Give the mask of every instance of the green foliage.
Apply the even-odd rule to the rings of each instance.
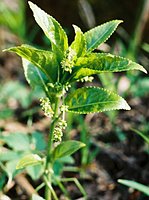
[[[133,62],[128,59],[110,54],[104,53],[90,53],[92,54],[87,54],[86,56],[78,58],[77,62],[75,64],[74,70],[76,71],[75,74],[75,76],[73,78],[76,80],[80,79],[86,76],[89,76],[95,74],[106,72],[119,72],[133,70],[140,70],[146,73],[146,70],[140,65]]]
[[[75,38],[70,47],[70,48],[76,52],[76,57],[79,57],[85,54],[86,52],[86,42],[83,34],[80,28],[75,25],[73,25],[75,32],[76,36],[75,34]]]
[[[10,48],[10,51],[15,52],[19,55],[31,62],[31,63],[39,68],[52,82],[56,81],[57,73],[58,73],[56,69],[55,69],[58,64],[56,58],[56,57],[52,52],[38,49],[31,47],[27,45],[23,45],[19,47],[16,47]]]
[[[128,180],[122,179],[118,179],[118,182],[124,185],[140,191],[141,192],[142,192],[148,196],[149,196],[149,187],[140,183],[139,183],[135,181]],[[132,129],[135,133],[142,137],[147,144],[149,144],[149,136],[148,136],[141,132],[135,129]]]
[[[146,73],[146,70],[140,65],[127,59],[109,54],[91,52],[94,50],[102,43],[106,41],[110,37],[117,27],[122,21],[118,20],[114,20],[94,28],[84,34],[80,28],[75,25],[74,24],[75,36],[74,40],[70,46],[68,46],[68,39],[66,34],[59,23],[51,16],[46,13],[33,3],[29,2],[30,7],[32,10],[36,21],[50,41],[51,49],[45,50],[37,49],[27,45],[23,45],[19,47],[13,47],[8,50],[16,53],[22,57],[25,75],[28,82],[32,88],[40,87],[44,92],[46,97],[41,100],[42,109],[45,113],[45,115],[51,118],[50,131],[46,155],[38,156],[41,155],[38,150],[37,152],[30,151],[27,140],[28,139],[24,139],[26,151],[28,148],[28,154],[26,153],[17,165],[17,168],[32,167],[37,167],[39,163],[43,168],[43,177],[46,188],[45,200],[58,199],[55,192],[52,187],[52,183],[55,183],[55,177],[61,173],[60,167],[58,167],[60,160],[65,158],[86,145],[84,144],[73,140],[61,142],[64,131],[67,125],[65,118],[65,112],[81,113],[83,114],[121,109],[129,110],[130,108],[124,99],[118,95],[105,89],[97,87],[84,87],[77,89],[73,92],[67,93],[71,87],[72,82],[77,81],[91,81],[92,79],[91,75],[106,72],[118,72],[132,70],[139,70]],[[59,181],[59,185],[62,185],[62,181],[74,181],[84,196],[86,195],[80,183],[75,179],[62,179],[60,176]],[[22,146],[15,147],[13,142],[9,143],[7,139],[8,145],[18,151],[23,151]],[[28,170],[32,177],[35,177],[35,173],[40,171],[40,169],[30,169]],[[34,195],[32,199],[37,200],[42,199],[41,197]],[[42,149],[42,147],[38,145],[38,149]],[[16,156],[10,154],[10,157]],[[35,141],[39,140],[39,136]],[[43,163],[43,158],[45,159]]]
[[[135,96],[141,97],[146,96],[149,94],[149,89],[148,91],[149,85],[149,81],[148,77],[144,77],[146,78],[142,78],[141,81],[139,78],[139,81],[137,77],[137,79],[135,83],[135,84],[132,85],[131,89],[131,93]]]
[[[72,93],[70,93],[67,97],[65,102],[68,107],[68,111],[76,113],[80,113],[84,114],[88,113],[101,112],[106,111],[119,109],[123,109],[130,110],[130,108],[128,104],[127,104],[125,100],[116,94],[104,89],[97,87],[84,87],[78,89]]]
[[[112,34],[116,29],[118,25],[123,21],[120,20],[115,20],[108,22],[94,28],[90,30],[84,34],[87,45],[87,51],[90,52],[97,48],[100,44],[106,41]]]
[[[17,133],[13,133],[11,134],[7,135],[9,136],[4,136],[3,139],[4,142],[7,143],[8,146],[12,148],[16,151],[25,151],[30,149],[29,137],[25,134]]]
[[[85,146],[86,145],[78,141],[72,141],[74,140],[70,141],[72,140],[63,142],[56,147],[53,152],[53,159],[54,161],[58,159],[59,158],[60,158],[71,155],[72,154],[81,148]]]
[[[149,196],[149,187],[146,186],[142,184],[138,183],[134,181],[129,180],[119,179],[118,182],[122,184],[132,188],[138,190],[142,192],[148,196]]]
[[[130,129],[133,131],[141,137],[142,137],[144,141],[148,144],[149,144],[149,136],[146,134],[139,131],[135,129]]]
[[[8,179],[12,179],[15,175],[21,172],[20,170],[16,169],[16,167],[18,164],[25,168],[31,161],[33,162],[33,158],[28,159],[28,163],[19,164],[21,162],[18,160],[21,160],[28,155],[41,154],[45,151],[46,144],[43,135],[39,132],[33,132],[31,135],[19,133],[11,133],[7,135],[2,134],[0,137],[0,143],[7,147],[8,148],[4,147],[3,146],[4,150],[3,152],[3,148],[0,153],[0,168],[5,172]],[[40,177],[43,173],[43,165],[39,164],[38,167],[36,166],[27,167],[27,173],[32,179],[36,180],[40,178]],[[35,160],[34,163],[30,164],[35,164]]]
[[[12,31],[16,34],[22,38],[24,38],[26,32],[25,17],[25,2],[23,1],[19,1],[17,2],[18,4],[16,6],[16,2],[12,2],[9,5],[9,2],[5,1],[0,1],[0,25],[3,25],[8,27]],[[14,6],[12,5],[15,4]]]
[[[149,44],[148,43],[144,43],[142,47],[145,51],[149,53]]]
[[[9,98],[10,100],[10,98],[14,99],[19,102],[20,105],[24,108],[28,107],[30,104],[32,99],[32,95],[31,93],[24,85],[17,81],[12,81],[8,82],[4,84],[0,87],[0,104],[6,104]]]
[[[48,82],[48,78],[47,77],[40,69],[36,67],[29,61],[23,58],[22,60],[23,64],[24,72],[26,79],[32,88],[33,89],[37,88],[38,87],[42,89],[43,90],[45,85],[43,84]]]
[[[42,159],[36,154],[30,154],[25,156],[18,162],[18,163],[16,167],[16,169],[21,169],[26,167],[29,166],[37,165],[41,163],[42,161]]]
[[[46,13],[37,6],[31,2],[29,2],[30,8],[32,9],[35,19],[37,23],[42,29],[45,34],[48,38],[52,44],[52,47],[53,51],[60,51],[60,52],[63,56],[63,53],[67,50],[68,46],[68,40],[66,34],[58,22],[51,16]]]

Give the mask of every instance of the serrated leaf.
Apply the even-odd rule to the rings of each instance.
[[[76,57],[79,57],[83,55],[86,51],[86,41],[85,41],[83,33],[79,27],[75,25],[73,25],[75,32],[76,36],[75,34],[75,38],[70,47],[71,49],[75,51],[76,55]]]
[[[16,167],[16,169],[21,169],[26,167],[29,166],[37,165],[41,163],[42,161],[42,159],[36,154],[30,154],[25,156],[18,162],[18,163]]]
[[[56,147],[53,152],[52,157],[53,155],[53,160],[55,161],[56,159],[71,155],[72,154],[81,148],[85,146],[85,144],[81,142],[73,140],[68,140],[70,141],[63,142]]]
[[[32,200],[45,200],[45,199],[39,196],[40,195],[33,194],[32,196]]]
[[[123,98],[116,94],[110,91],[106,90],[102,88],[96,87],[82,87],[84,88],[80,88],[69,94],[66,98],[65,103],[68,107],[68,111],[75,113],[80,113],[85,114],[90,113],[107,111],[121,109],[130,110],[130,108],[126,101]]]
[[[22,57],[22,61],[24,70],[25,77],[30,86],[34,89],[39,86],[39,87],[43,88],[44,86],[44,84],[48,83],[48,81],[47,77],[40,69],[35,67],[31,62],[23,58]]]
[[[67,36],[65,32],[60,25],[53,17],[49,15],[44,11],[41,9],[36,5],[29,1],[29,5],[31,9],[33,12],[35,19],[37,23],[42,29],[46,36],[48,37],[52,44],[53,45],[57,47],[57,51],[59,49],[63,54],[68,47],[68,41]]]
[[[21,45],[23,46],[13,47],[6,50],[14,52],[16,53],[23,58],[27,59],[29,61],[34,65],[39,68],[42,72],[46,74],[49,79],[53,81],[56,81],[57,77],[58,69],[58,64],[56,58],[56,57],[52,52],[38,49],[35,48],[27,45]]]
[[[124,185],[132,188],[138,190],[142,192],[148,196],[149,196],[149,187],[147,186],[134,181],[128,180],[119,179],[118,182]]]
[[[133,70],[139,70],[144,72],[147,73],[147,71],[140,65],[128,59],[118,56],[113,55],[108,53],[92,53],[82,57],[78,58],[78,59],[74,67],[75,75],[72,80],[72,81],[88,76],[95,74],[106,72],[119,72]]]
[[[102,43],[106,41],[112,34],[116,29],[118,25],[123,21],[119,20],[112,20],[114,21],[107,22],[88,31],[84,34],[85,38],[86,38],[87,50],[89,52],[93,51],[95,49]]]

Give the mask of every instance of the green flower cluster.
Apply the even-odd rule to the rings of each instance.
[[[64,130],[65,130],[67,126],[67,122],[64,120],[60,119],[56,126],[54,130],[54,139],[53,137],[54,142],[61,142],[62,141],[63,131]]]
[[[66,53],[65,57],[61,63],[62,67],[64,70],[65,71],[72,73],[72,69],[74,65],[74,63],[77,57],[76,56],[76,52],[72,49],[69,47],[69,48],[66,52]]]
[[[40,98],[40,104],[42,108],[42,109],[44,112],[45,116],[50,117],[52,117],[54,113],[51,107],[51,105],[50,101],[47,97],[45,98]]]

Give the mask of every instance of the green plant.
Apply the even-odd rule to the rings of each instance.
[[[122,184],[132,188],[138,190],[142,192],[148,196],[149,196],[149,187],[134,181],[129,180],[119,179],[118,182]]]
[[[17,53],[23,58],[23,65],[26,78],[32,88],[41,87],[45,93],[45,97],[41,98],[41,105],[46,116],[51,118],[50,130],[46,154],[43,156],[36,154],[30,154],[22,158],[17,165],[17,170],[28,166],[41,164],[44,168],[43,177],[44,183],[46,187],[45,192],[45,200],[58,199],[52,184],[57,180],[59,181],[59,186],[66,195],[67,195],[61,182],[70,181],[75,181],[75,182],[85,197],[86,195],[84,191],[77,179],[63,179],[60,177],[57,179],[54,170],[54,166],[58,159],[61,159],[68,156],[85,146],[83,143],[73,140],[63,141],[62,143],[63,132],[67,125],[65,118],[66,111],[79,114],[83,114],[106,111],[110,110],[123,109],[129,110],[130,108],[124,99],[118,95],[105,89],[92,86],[79,88],[72,92],[68,92],[71,88],[71,83],[78,81],[92,81],[92,75],[105,72],[118,72],[132,70],[140,70],[146,73],[146,70],[140,65],[124,58],[105,53],[93,53],[94,50],[102,43],[108,39],[122,21],[118,20],[114,20],[98,26],[83,34],[80,28],[75,25],[73,26],[76,34],[74,40],[70,46],[68,46],[68,39],[63,29],[57,21],[34,4],[30,2],[28,2],[33,12],[35,19],[39,26],[40,26],[51,43],[52,49],[47,51],[39,49],[26,45],[11,48],[7,50]],[[42,199],[39,197],[33,196],[33,200]]]
[[[124,185],[137,190],[147,195],[148,197],[149,195],[149,187],[140,183],[139,183],[135,181],[122,179],[118,179],[118,183],[120,183]],[[131,130],[135,132],[137,134],[148,144],[149,144],[149,136],[137,130],[132,128]]]
[[[0,4],[0,25],[2,25],[6,26],[14,33],[18,35],[21,39],[25,38],[26,31],[26,27],[24,21],[25,23],[25,2],[20,0],[17,1],[16,3],[15,1],[10,3],[6,1],[1,1]]]
[[[16,166],[19,160],[23,157],[29,155],[27,154],[37,153],[42,155],[44,152],[46,147],[46,143],[42,134],[41,133],[36,131],[29,135],[30,134],[25,134],[18,132],[6,134],[7,133],[0,133],[0,173],[2,174],[0,180],[0,191],[7,193],[11,187],[12,179],[18,174],[22,172],[22,170],[18,170],[17,171]],[[39,166],[30,166],[25,169],[27,173],[34,181],[40,178],[42,173],[44,169],[42,165],[37,165]]]

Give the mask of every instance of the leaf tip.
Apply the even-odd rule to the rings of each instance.
[[[29,6],[31,9],[32,11],[36,5],[30,1],[28,1]]]
[[[118,24],[125,22],[122,20],[116,20],[120,23]]]
[[[118,183],[122,183],[124,181],[122,179],[118,179],[117,181]]]
[[[122,109],[127,110],[131,110],[131,108],[128,104],[123,98],[121,103]]]
[[[30,1],[28,1],[29,6],[35,5]]]
[[[141,71],[144,72],[146,74],[148,74],[147,70],[143,67],[142,66]]]

